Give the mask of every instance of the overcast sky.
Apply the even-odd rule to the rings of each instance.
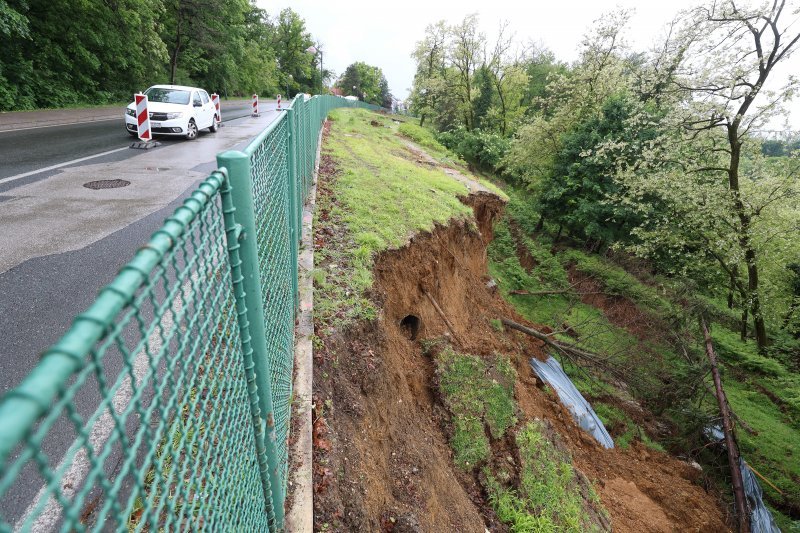
[[[324,66],[339,75],[352,62],[361,61],[380,67],[388,80],[392,94],[401,99],[405,98],[412,83],[415,67],[410,55],[417,41],[422,40],[426,25],[442,19],[452,23],[462,20],[466,14],[478,13],[484,31],[491,42],[501,21],[509,20],[511,30],[520,42],[535,41],[552,50],[558,59],[568,61],[576,59],[580,39],[595,19],[617,7],[629,8],[635,10],[625,36],[635,49],[647,49],[663,32],[664,27],[680,9],[697,5],[699,0],[594,0],[590,1],[560,0],[539,1],[501,0],[480,1],[476,0],[442,1],[407,0],[401,3],[345,1],[280,0],[276,1],[258,0],[258,5],[273,15],[288,6],[300,14],[310,32],[324,47]],[[800,129],[800,99],[792,104],[792,129]],[[800,72],[800,53],[791,59],[792,65],[787,71]]]

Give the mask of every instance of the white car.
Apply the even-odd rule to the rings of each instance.
[[[154,135],[181,135],[191,140],[196,138],[200,129],[208,128],[212,132],[217,131],[219,124],[219,117],[216,113],[216,109],[207,92],[201,88],[173,85],[156,85],[147,89],[144,93],[148,98],[148,108],[151,130]],[[126,130],[131,136],[138,136],[135,101],[127,107],[125,116]]]

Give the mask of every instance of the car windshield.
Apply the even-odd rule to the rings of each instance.
[[[189,91],[173,89],[159,88],[149,88],[145,93],[147,96],[149,101],[152,102],[168,103],[185,105],[189,103],[190,95]]]

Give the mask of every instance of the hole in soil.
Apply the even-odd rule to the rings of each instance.
[[[400,326],[404,333],[407,338],[411,340],[416,340],[421,327],[421,322],[420,318],[412,314],[409,314],[400,321]]]

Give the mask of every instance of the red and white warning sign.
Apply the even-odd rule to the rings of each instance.
[[[253,94],[252,99],[252,116],[254,117],[258,117],[259,115],[258,102],[258,96],[257,94]]]
[[[150,124],[148,109],[148,99],[146,95],[142,94],[135,94],[136,115],[138,136],[141,141],[146,142],[152,140],[152,134]]]
[[[279,93],[277,96],[277,110],[280,111],[281,109],[281,96]]]

